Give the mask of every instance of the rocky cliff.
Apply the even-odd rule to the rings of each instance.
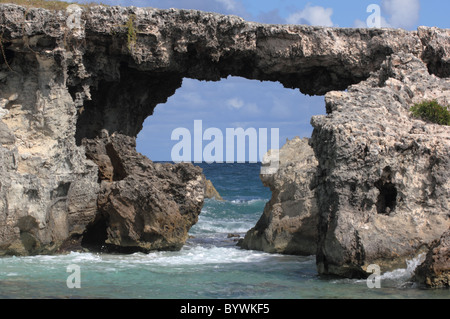
[[[196,11],[92,6],[81,11],[78,26],[67,22],[73,12],[25,8],[13,5],[0,5],[1,48],[0,68],[0,247],[2,253],[34,253],[53,252],[73,244],[142,250],[179,248],[186,236],[185,232],[196,219],[203,201],[203,179],[200,171],[189,165],[158,166],[135,152],[135,139],[145,118],[179,88],[184,77],[215,81],[230,75],[280,83],[308,94],[325,95],[327,115],[313,118],[314,133],[310,142],[319,163],[312,187],[319,211],[317,253],[319,273],[364,277],[367,264],[376,262],[388,267],[424,250],[449,227],[449,127],[430,124],[411,117],[407,109],[415,102],[433,98],[449,103],[450,31],[424,27],[414,32],[386,29],[349,29],[270,25],[246,22],[240,18]]]
[[[450,173],[450,127],[429,123],[413,118],[409,109],[415,103],[434,98],[443,104],[450,100],[450,80],[432,75],[423,61],[409,53],[392,54],[369,79],[356,85],[350,86],[346,92],[329,92],[325,97],[328,115],[313,117],[312,122],[314,128],[311,143],[319,162],[316,191],[320,214],[317,261],[319,273],[340,275],[350,277],[364,277],[366,266],[377,263],[383,271],[405,266],[405,260],[427,250],[433,241],[441,236],[449,227]]]

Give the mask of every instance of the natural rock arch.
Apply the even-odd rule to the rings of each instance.
[[[313,117],[314,132],[311,143],[318,160],[318,171],[314,185],[320,213],[318,249],[318,272],[361,277],[368,263],[413,255],[423,246],[431,242],[448,222],[449,133],[447,128],[428,124],[409,118],[407,114],[408,105],[425,97],[448,99],[448,89],[450,36],[448,30],[421,27],[417,32],[383,29],[347,29],[270,25],[246,22],[240,18],[190,10],[165,10],[113,7],[93,7],[83,11],[80,29],[69,29],[65,13],[36,9],[29,10],[13,5],[1,5],[0,24],[4,28],[2,45],[8,53],[8,63],[3,62],[0,85],[2,185],[0,192],[0,247],[3,253],[29,254],[55,251],[82,242],[83,235],[95,242],[86,232],[101,225],[105,247],[127,251],[165,249],[179,249],[186,239],[189,227],[195,223],[203,202],[203,181],[200,170],[188,165],[157,165],[135,151],[135,139],[145,118],[180,87],[182,78],[216,81],[230,75],[265,81],[278,81],[288,88],[297,88],[307,94],[326,95],[327,116]],[[375,184],[382,178],[382,169],[389,166],[393,169],[390,183],[395,184],[397,222],[383,221],[387,214],[376,214],[376,204],[380,191]],[[402,244],[409,239],[401,232],[390,238],[378,238],[371,222],[396,225],[418,213],[427,215],[429,225],[412,225],[410,220],[405,221],[418,240],[408,247]],[[418,170],[417,179],[408,183],[409,162]],[[22,227],[18,220],[24,216],[31,216],[34,227]],[[405,124],[394,134],[395,121]],[[131,31],[137,35],[131,42],[126,35]],[[418,138],[423,142],[415,147],[411,142]],[[423,193],[417,199],[414,191]],[[394,159],[404,159],[403,165]]]

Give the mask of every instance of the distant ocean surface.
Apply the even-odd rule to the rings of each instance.
[[[400,269],[382,276],[380,289],[369,289],[365,280],[355,280],[317,277],[314,256],[306,257],[279,255],[239,249],[233,238],[226,238],[229,233],[244,235],[258,220],[271,194],[269,189],[263,187],[259,178],[260,164],[200,164],[207,178],[211,180],[226,202],[206,200],[198,222],[190,231],[191,238],[180,252],[158,252],[147,254],[118,255],[90,253],[72,253],[58,256],[0,257],[0,298],[76,298],[165,299],[289,299],[324,298],[450,298],[449,290],[431,290],[419,289],[409,281],[418,261],[409,261],[407,269]],[[81,288],[68,289],[66,281],[71,273],[66,271],[69,265],[79,265],[81,276]]]

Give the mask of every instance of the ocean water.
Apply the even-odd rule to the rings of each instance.
[[[228,238],[229,233],[243,235],[247,230],[254,226],[271,194],[269,190],[263,187],[259,178],[260,164],[202,164],[205,174],[213,183],[225,201],[206,200],[198,222],[190,231],[191,237],[180,252],[158,252],[147,254],[137,253],[129,255],[86,253],[73,253],[57,256],[0,257],[0,298],[96,298],[139,299],[247,299],[376,298],[429,298],[448,299],[450,294],[449,290],[429,290],[419,288],[409,280],[419,260],[409,260],[407,268],[384,274],[381,278],[381,288],[368,288],[367,281],[331,278],[322,278],[317,275],[314,256],[303,257],[272,254],[243,250],[236,246],[236,237]],[[78,267],[80,288],[69,288],[67,284],[73,273],[67,268],[71,265]]]

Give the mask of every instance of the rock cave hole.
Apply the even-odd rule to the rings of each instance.
[[[107,229],[109,222],[109,220],[107,216],[103,214],[99,214],[96,218],[91,224],[87,226],[82,238],[81,245],[82,247],[87,248],[93,251],[102,251],[105,247],[105,243],[107,239]]]
[[[384,168],[381,178],[374,184],[379,189],[379,193],[376,206],[378,214],[382,214],[387,215],[391,214],[395,210],[397,203],[397,199],[398,193],[397,189],[395,185],[392,181],[392,177],[393,175],[391,167],[388,166]]]
[[[191,162],[194,162],[194,122],[202,120],[202,135],[209,128],[219,129],[225,138],[227,128],[246,130],[253,127],[256,131],[262,128],[267,129],[267,149],[274,149],[270,133],[272,128],[279,129],[279,139],[277,148],[283,147],[287,139],[308,137],[312,135],[311,117],[315,115],[326,115],[324,96],[308,96],[295,89],[286,88],[278,82],[251,80],[241,77],[230,76],[219,81],[203,81],[187,78],[182,79],[172,74],[156,74],[142,72],[128,67],[123,63],[120,68],[120,82],[104,79],[91,89],[92,99],[79,109],[76,136],[77,146],[86,142],[87,157],[97,163],[110,163],[103,167],[99,165],[99,184],[102,180],[119,181],[126,177],[126,171],[122,166],[115,153],[114,147],[108,144],[96,143],[96,139],[115,132],[130,136],[137,136],[136,145],[137,151],[155,162],[172,162],[172,148],[179,142],[171,139],[173,131],[179,128],[186,128],[192,135]],[[108,217],[101,214],[88,226],[81,246],[102,248],[107,237]],[[249,162],[249,137],[245,142],[245,162]],[[224,138],[223,145],[223,160],[226,160],[226,142]],[[258,163],[261,159],[261,151],[258,144]],[[235,149],[234,161],[236,164],[238,153]],[[203,141],[203,148],[212,141]],[[255,177],[259,179],[259,171]]]

